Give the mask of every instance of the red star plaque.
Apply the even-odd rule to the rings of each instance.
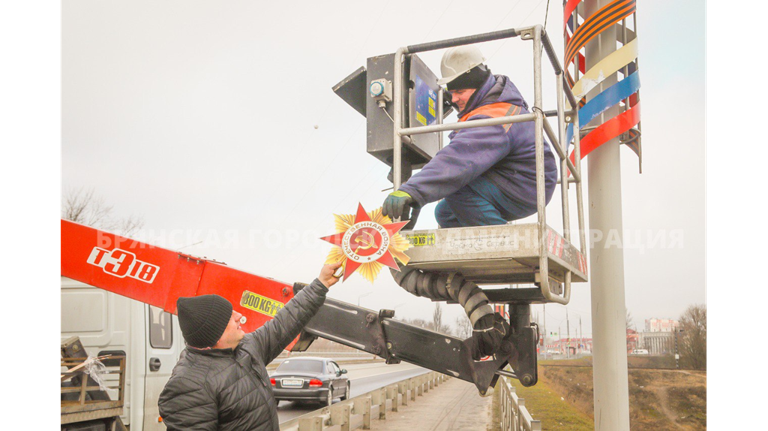
[[[389,217],[381,215],[381,207],[368,214],[360,203],[357,212],[353,220],[352,215],[335,215],[336,221],[337,233],[321,238],[336,246],[328,256],[327,263],[341,261],[344,265],[343,281],[359,268],[362,276],[372,282],[378,274],[383,265],[387,266],[396,270],[400,269],[395,258],[404,264],[408,264],[408,256],[403,252],[410,247],[410,243],[398,233],[409,221],[392,223]]]

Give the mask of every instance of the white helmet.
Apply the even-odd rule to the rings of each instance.
[[[484,64],[485,60],[481,52],[477,47],[470,45],[464,45],[451,48],[443,55],[441,63],[441,73],[443,77],[436,82],[440,85],[447,84],[480,64]]]

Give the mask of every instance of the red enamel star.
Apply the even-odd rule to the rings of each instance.
[[[398,233],[409,221],[392,223],[388,217],[381,215],[380,209],[373,212],[374,218],[372,219],[360,203],[353,222],[350,215],[346,217],[337,216],[337,227],[339,223],[346,228],[335,234],[320,238],[340,248],[342,256],[338,256],[338,249],[334,254],[344,262],[344,281],[362,265],[365,269],[363,276],[372,282],[381,266],[373,264],[377,262],[397,270],[400,270],[393,253],[402,261],[408,258],[402,252],[408,248],[407,241],[402,240]]]

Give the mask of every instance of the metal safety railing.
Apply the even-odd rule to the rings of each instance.
[[[410,378],[309,413],[280,424],[280,431],[314,431],[337,426],[342,430],[370,429],[372,420],[386,420],[388,412],[399,412],[400,407],[407,407],[409,402],[415,402],[420,397],[447,381],[450,377],[440,373],[429,372],[422,375]],[[499,423],[502,431],[542,431],[541,421],[535,420],[526,408],[525,400],[517,396],[515,387],[511,385],[508,378],[500,377],[497,386],[499,390]]]
[[[450,377],[438,372],[428,372],[421,375],[405,379],[401,381],[315,411],[279,424],[281,431],[318,431],[330,427],[338,426],[340,430],[347,431],[357,429],[371,429],[371,421],[375,419],[386,420],[388,411],[399,412],[400,406],[407,406],[409,401],[414,402],[421,396],[448,380]]]
[[[539,431],[543,429],[540,420],[534,420],[525,405],[525,400],[517,396],[515,387],[510,384],[507,378],[501,377],[498,383],[501,399],[500,403],[501,407],[501,431]]]
[[[544,133],[547,136],[560,160],[560,184],[562,193],[563,235],[566,241],[571,242],[569,196],[569,183],[575,183],[578,218],[578,228],[581,254],[586,256],[586,237],[584,227],[580,144],[579,133],[574,136],[574,162],[569,159],[566,138],[566,122],[574,122],[574,128],[578,131],[578,103],[566,81],[565,74],[546,33],[541,25],[519,29],[511,29],[403,47],[396,50],[393,83],[393,120],[394,126],[393,149],[393,183],[395,191],[400,188],[402,176],[402,142],[412,135],[427,133],[440,133],[444,131],[531,121],[535,122],[535,144],[539,253],[540,288],[543,296],[549,301],[565,304],[569,302],[571,283],[571,271],[565,272],[563,293],[561,297],[550,290],[548,261],[544,159]],[[404,105],[402,90],[404,83],[404,55],[519,36],[523,40],[533,40],[534,86],[534,102],[531,113],[505,117],[442,125],[442,114],[438,113],[437,125],[402,128]],[[555,73],[557,92],[557,110],[545,112],[542,106],[542,51],[546,52]],[[557,135],[547,119],[550,116],[557,116]],[[572,108],[566,112],[565,97]],[[442,102],[437,106],[442,109]],[[437,93],[442,96],[442,91]]]

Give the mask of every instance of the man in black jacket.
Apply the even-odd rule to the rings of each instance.
[[[159,398],[160,414],[169,430],[280,430],[275,401],[266,367],[299,333],[323,303],[329,287],[339,281],[333,274],[340,264],[324,265],[318,278],[303,289],[279,311],[274,318],[250,334],[245,334],[240,327],[241,314],[235,311],[227,300],[217,295],[204,295],[191,298],[180,298],[177,302],[179,321],[187,346]]]

